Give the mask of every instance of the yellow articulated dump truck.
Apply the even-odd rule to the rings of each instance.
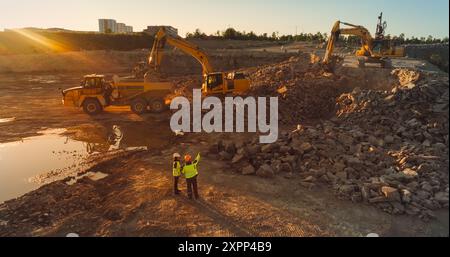
[[[142,114],[148,111],[156,113],[162,112],[166,109],[167,105],[165,98],[171,91],[173,86],[171,82],[152,82],[130,81],[121,81],[117,77],[113,79],[113,82],[107,82],[103,75],[91,74],[93,75],[86,75],[81,82],[80,86],[62,90],[63,100],[63,104],[67,106],[82,107],[85,112],[90,115],[95,115],[101,112],[105,107],[112,106],[129,106],[134,113],[138,114]]]

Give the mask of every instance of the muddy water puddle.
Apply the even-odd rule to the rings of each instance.
[[[62,173],[62,171],[71,169],[75,170],[81,166],[82,159],[87,155],[85,144],[83,142],[72,140],[67,137],[61,136],[62,130],[54,130],[50,131],[44,131],[38,136],[26,138],[20,141],[0,144],[0,202],[17,197],[27,192],[37,188],[41,185],[47,182],[43,179],[39,179],[39,175],[49,172],[55,175]]]
[[[0,144],[0,202],[18,197],[45,184],[71,176],[76,177],[68,184],[74,184],[80,177],[76,175],[87,168],[87,161],[90,156],[120,150],[126,151],[137,150],[146,150],[150,147],[155,149],[162,146],[168,141],[161,138],[161,134],[155,134],[146,126],[139,126],[135,124],[124,125],[113,125],[105,127],[98,127],[86,126],[73,129],[56,129],[40,131],[38,136],[29,137],[19,141]],[[95,180],[103,178],[103,173],[86,173],[88,178]]]

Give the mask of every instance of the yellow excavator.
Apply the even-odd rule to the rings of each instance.
[[[372,37],[370,33],[365,27],[344,22],[336,21],[332,29],[328,42],[325,55],[323,61],[324,64],[329,65],[332,61],[332,55],[337,41],[340,35],[351,35],[358,36],[361,40],[362,47],[356,51],[356,56],[361,57],[357,59],[360,67],[365,67],[365,63],[378,63],[382,68],[390,66],[390,61],[389,57],[405,57],[405,49],[402,47],[394,46],[392,40],[385,39],[384,34],[386,27],[386,22],[382,22],[382,12],[378,19],[377,29],[375,38]],[[346,28],[341,28],[341,24],[349,27]]]
[[[149,57],[148,64],[149,71],[145,74],[144,79],[146,81],[156,81],[161,79],[160,74],[161,63],[164,55],[164,51],[166,43],[192,56],[201,64],[202,68],[203,81],[202,88],[202,93],[206,95],[217,94],[222,94],[239,93],[247,91],[250,86],[250,82],[242,72],[214,72],[211,64],[208,59],[207,54],[197,46],[186,40],[180,37],[172,35],[166,32],[164,28],[160,28],[155,38],[151,53]]]

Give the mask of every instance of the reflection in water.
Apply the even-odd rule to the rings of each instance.
[[[104,127],[92,128],[92,126],[77,129],[71,132],[69,136],[63,136],[69,130],[63,129],[56,129],[41,131],[39,136],[25,138],[20,141],[0,144],[0,202],[22,195],[44,184],[70,176],[86,170],[86,158],[93,154],[105,153],[110,151],[123,150],[135,150],[160,149],[168,144],[171,137],[173,137],[171,130],[160,123],[146,123],[126,122],[119,125],[108,126],[105,132]],[[77,138],[77,132],[82,138]]]
[[[104,153],[116,150],[124,150],[147,149],[136,147],[128,147],[124,143],[124,133],[120,126],[114,125],[103,138],[91,138],[92,142],[71,139],[69,136],[62,136],[66,129],[56,129],[41,131],[39,136],[25,138],[20,141],[0,144],[0,202],[19,196],[27,192],[37,188],[41,185],[73,175],[85,170],[86,166],[85,161],[88,156],[93,154]]]
[[[122,143],[122,139],[124,138],[124,134],[121,128],[117,125],[113,125],[112,129],[108,132],[106,137],[104,141],[100,143],[89,142],[85,142],[86,146],[86,151],[90,154],[98,153],[102,153],[115,150],[130,150],[127,146],[126,144]]]
[[[43,183],[47,183],[52,181],[56,178],[64,177],[70,171],[77,172],[83,169],[84,163],[84,159],[87,155],[83,142],[72,140],[59,134],[46,133],[40,136],[26,138],[20,141],[0,144],[0,202],[19,196],[38,187]]]
[[[114,125],[112,129],[112,131],[108,136],[108,143],[111,145],[110,150],[121,149],[125,149],[126,147],[127,146],[122,146],[121,148],[121,140],[123,139],[124,135],[124,134],[118,125]]]

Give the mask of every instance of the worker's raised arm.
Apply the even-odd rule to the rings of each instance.
[[[193,163],[196,164],[199,162],[200,158],[200,153],[198,153]]]

